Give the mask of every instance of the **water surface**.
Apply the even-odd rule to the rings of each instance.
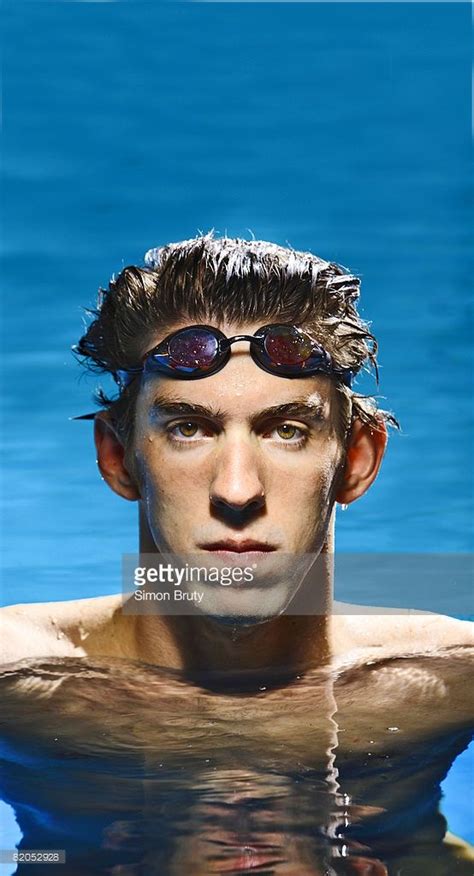
[[[161,874],[260,873],[302,876],[355,873],[451,876],[470,873],[473,864],[456,857],[444,841],[447,823],[439,811],[440,786],[454,758],[467,746],[470,737],[468,692],[462,680],[473,665],[465,647],[426,657],[396,658],[353,665],[339,670],[319,669],[276,685],[256,679],[231,685],[231,680],[184,679],[179,674],[127,660],[53,659],[12,664],[3,671],[0,684],[6,708],[2,722],[3,796],[14,807],[23,836],[18,848],[65,848],[68,876],[79,874]],[[36,864],[38,874],[51,871]],[[18,866],[19,875],[30,865]]]

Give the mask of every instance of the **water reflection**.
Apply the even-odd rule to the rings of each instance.
[[[465,682],[469,655],[464,647],[436,657],[398,658],[336,670],[327,667],[279,686],[252,682],[230,692],[207,689],[205,679],[192,683],[158,668],[125,660],[55,659],[22,662],[5,668],[0,679],[5,708],[1,725],[4,765],[3,796],[14,808],[24,836],[18,848],[66,848],[68,876],[106,874],[114,876],[260,873],[293,876],[364,874],[403,876],[469,874],[473,865],[456,856],[443,841],[447,824],[438,811],[441,784],[454,758],[469,742]],[[35,864],[36,875],[51,871]],[[16,873],[30,872],[21,864]]]

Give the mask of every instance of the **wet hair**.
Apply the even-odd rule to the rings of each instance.
[[[376,339],[358,313],[356,305],[360,295],[360,280],[338,264],[326,261],[308,252],[302,252],[264,241],[213,237],[211,233],[150,250],[145,255],[144,266],[129,265],[111,279],[107,289],[100,289],[97,309],[86,311],[93,319],[75,349],[76,355],[88,369],[102,373],[139,366],[144,355],[177,322],[186,320],[217,325],[223,321],[236,324],[279,322],[296,324],[310,329],[334,359],[336,365],[356,372],[373,369],[378,384]],[[383,423],[399,428],[394,415],[377,407],[375,396],[362,396],[337,381],[336,387],[340,400],[340,431],[345,436],[351,423],[356,416],[376,429]],[[108,410],[126,446],[133,433],[135,404],[141,381],[136,378],[117,398],[108,397],[101,388],[95,394],[95,402]]]

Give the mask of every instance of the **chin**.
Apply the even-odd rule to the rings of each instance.
[[[264,589],[257,588],[251,591],[240,590],[232,588],[208,588],[200,605],[195,607],[197,611],[220,624],[231,626],[253,626],[269,622],[283,613],[288,606],[294,594],[283,586]]]
[[[222,626],[234,627],[251,627],[264,624],[269,622],[278,615],[270,615],[266,616],[258,615],[236,615],[229,614],[225,615],[221,614],[214,614],[206,616]]]

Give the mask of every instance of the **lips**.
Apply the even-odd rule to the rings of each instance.
[[[239,541],[227,539],[201,545],[201,549],[214,552],[222,552],[245,553],[251,552],[266,553],[276,550],[275,546],[267,543],[249,539]]]

